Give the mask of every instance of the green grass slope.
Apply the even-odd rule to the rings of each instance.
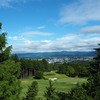
[[[52,72],[45,72],[44,74],[44,78],[46,79],[42,79],[38,80],[40,79],[35,79],[32,77],[28,79],[21,79],[21,84],[22,88],[23,88],[21,93],[20,98],[24,97],[26,92],[27,92],[28,86],[31,85],[32,81],[37,81],[38,82],[38,86],[39,92],[38,93],[38,97],[40,97],[45,98],[43,97],[45,90],[46,92],[46,87],[48,87],[49,83],[49,78],[57,78],[57,80],[53,81],[54,85],[54,87],[55,87],[57,91],[62,92],[66,92],[66,93],[70,91],[72,89],[70,88],[76,87],[77,82],[78,83],[81,84],[87,82],[87,79],[86,78],[82,78],[74,77],[76,78],[69,77],[63,74],[59,74],[54,72],[55,71],[50,71]]]

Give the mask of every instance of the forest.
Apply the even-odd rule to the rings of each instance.
[[[78,62],[60,63],[54,63],[50,64],[45,60],[47,59],[37,60],[30,59],[20,58],[20,60],[16,54],[10,56],[11,52],[12,46],[5,46],[7,45],[7,41],[6,37],[7,33],[5,33],[5,32],[0,34],[0,100],[21,100],[19,99],[26,100],[100,100],[100,48],[95,48],[96,52],[97,50],[97,55],[92,59],[94,60],[90,62],[82,61]],[[68,77],[68,78],[71,77],[75,78],[76,77],[81,78],[85,77],[87,78],[87,82],[80,85],[77,82],[76,87],[72,88],[70,92],[67,93],[65,92],[56,91],[56,88],[55,88],[52,80],[49,80],[44,77],[44,73],[46,72],[50,72],[52,71],[56,71],[54,72],[58,74],[56,75],[62,75],[62,74]],[[49,86],[46,87],[46,91],[44,91],[44,95],[45,99],[43,98],[38,98],[37,95],[39,90],[38,87],[38,82],[35,80],[42,80],[40,79],[49,81]],[[20,98],[20,95],[22,91],[21,80],[27,79],[31,78],[32,76],[32,80],[33,80],[31,84],[28,88],[26,93],[24,97]],[[2,23],[0,23],[0,31],[2,28]],[[100,47],[100,44],[98,44],[99,45]]]

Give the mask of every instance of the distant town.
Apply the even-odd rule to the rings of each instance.
[[[45,58],[48,62],[49,63],[60,63],[69,62],[82,61],[91,61],[93,58],[93,56],[73,56],[71,57],[55,57]],[[37,60],[41,60],[43,59],[39,59]]]

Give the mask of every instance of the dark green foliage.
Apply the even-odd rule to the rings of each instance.
[[[9,57],[9,56],[12,46],[6,47],[7,42],[6,41],[6,36],[7,34],[6,33],[2,33],[1,35],[0,33],[0,62],[2,62],[10,58]]]
[[[58,73],[62,74],[66,74],[67,66],[65,62],[63,65],[62,63],[59,67]]]
[[[45,60],[47,59],[42,59],[42,62],[44,66],[45,71],[49,71],[49,65],[47,61]]]
[[[89,87],[87,90],[89,95],[93,97],[92,98],[96,99],[94,100],[99,100],[100,98],[100,48],[96,48],[98,49],[94,49],[97,51],[97,55],[98,56],[94,57],[94,61],[90,64],[89,71],[90,75],[88,79],[88,82],[87,87]],[[100,44],[99,43],[99,45],[100,45]]]
[[[32,76],[35,75],[36,72],[39,71],[44,72],[45,71],[49,71],[51,68],[50,69],[51,65],[50,67],[48,63],[45,59],[41,60],[37,60],[29,59],[22,58],[20,59],[21,65],[21,73],[20,77],[23,78],[27,78]]]
[[[12,46],[10,46],[6,47],[7,42],[5,41],[7,41],[6,38],[7,33],[6,32],[1,34],[0,35],[0,62],[2,62],[8,59],[9,59],[9,55],[11,52],[11,50]],[[2,23],[0,23],[0,30],[2,27]]]
[[[79,77],[86,77],[89,76],[89,73],[88,73],[88,68],[90,65],[89,65],[89,62],[69,62],[69,63],[57,64],[58,68],[56,67],[57,70],[58,70],[58,73],[60,73],[60,74],[66,74],[70,76],[75,76],[78,75]],[[72,69],[73,71],[71,71],[71,73],[69,73],[69,71],[67,70]],[[56,66],[56,63],[55,63],[55,66]],[[70,67],[69,66],[70,66]],[[68,68],[69,67],[69,68]],[[73,72],[74,72],[74,73]],[[72,73],[73,73],[73,74]]]
[[[0,29],[2,29],[2,23],[0,21]]]
[[[54,89],[53,84],[51,80],[49,80],[49,87],[46,87],[47,90],[44,95],[45,96],[47,100],[59,100],[59,98],[56,93],[55,91],[55,87]]]
[[[62,92],[58,92],[55,94],[57,94],[60,100],[70,100],[70,94]]]
[[[26,97],[22,99],[25,100],[35,100],[38,93],[38,85],[37,81],[33,81],[31,85],[32,86],[29,86],[27,94],[26,92]]]
[[[86,90],[82,87],[80,86],[77,87],[72,89],[70,93],[70,100],[89,100],[87,94]]]
[[[0,100],[18,100],[21,88],[20,85],[20,81],[16,79],[19,77],[20,73],[20,63],[16,63],[15,65],[15,62],[11,60],[8,60],[6,61],[2,64],[0,64]]]
[[[21,73],[20,77],[22,78],[26,78],[31,77],[34,73],[35,68],[33,67],[35,67],[33,63],[33,60],[29,59],[22,58],[20,59],[21,65]]]
[[[75,72],[74,68],[72,66],[68,66],[67,68],[66,75],[69,76],[72,74],[76,73]]]
[[[20,74],[20,63],[15,63],[14,61],[9,59],[10,58],[9,55],[11,51],[12,46],[11,48],[11,46],[6,47],[7,42],[6,41],[6,37],[7,33],[4,33],[0,34],[0,100],[18,100],[19,98],[20,90],[21,92],[20,81],[19,82],[18,78]],[[0,22],[0,28],[1,30],[1,25],[2,25]]]
[[[81,61],[79,62],[72,62],[68,63],[68,65],[73,67],[75,71],[76,74],[80,77],[87,77],[89,75],[88,70],[89,65],[90,67],[89,62]]]
[[[15,55],[11,55],[11,59],[15,61],[15,62],[19,62],[19,59],[16,53]]]
[[[59,70],[59,67],[61,64],[57,62],[53,63],[51,63],[49,64],[52,71],[53,70]]]
[[[62,63],[64,64],[60,64],[58,71],[58,73],[62,74],[66,74],[67,76],[74,77],[78,74],[75,73],[75,71],[74,67],[70,66],[69,63]]]
[[[35,78],[38,79],[42,79],[43,77],[43,72],[39,71],[38,70],[35,74]]]

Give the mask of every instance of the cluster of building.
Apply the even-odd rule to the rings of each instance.
[[[94,58],[91,56],[77,56],[73,57],[74,56],[70,57],[57,57],[47,58],[46,60],[50,63],[61,62],[59,63],[68,62],[81,61],[90,61]]]

